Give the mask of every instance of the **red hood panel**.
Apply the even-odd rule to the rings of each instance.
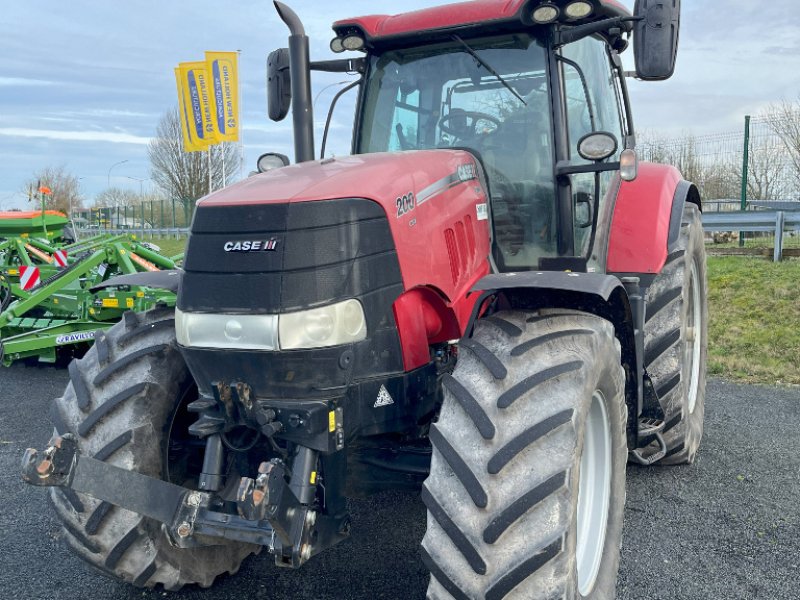
[[[472,155],[463,151],[439,150],[420,151],[358,155],[304,163],[283,168],[251,177],[208,196],[197,203],[201,206],[218,206],[228,204],[251,204],[297,202],[344,198],[367,198],[384,204],[394,203],[395,197],[411,192],[416,193],[431,184],[457,171],[459,166],[476,162]]]

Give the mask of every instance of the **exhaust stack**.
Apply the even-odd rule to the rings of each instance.
[[[284,3],[274,0],[274,4],[280,17],[290,30],[289,43],[294,141],[296,163],[315,160],[312,97],[311,91],[309,39],[306,35],[303,25],[297,14]]]

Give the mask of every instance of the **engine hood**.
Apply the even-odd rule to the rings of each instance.
[[[344,198],[365,198],[384,204],[394,204],[396,198],[411,192],[416,195],[432,185],[453,176],[453,184],[461,169],[475,165],[475,157],[468,152],[459,150],[428,150],[420,151],[369,154],[333,158],[294,165],[251,177],[208,196],[198,202],[199,207],[211,206],[302,202]]]

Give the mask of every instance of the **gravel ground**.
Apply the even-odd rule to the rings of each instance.
[[[623,553],[618,596],[624,599],[800,599],[800,586],[797,575],[800,562],[800,455],[794,445],[800,413],[800,389],[734,385],[719,380],[709,383],[705,440],[694,466],[650,469],[630,467]],[[66,372],[47,368],[16,368],[0,370],[0,507],[0,597],[7,599],[149,599],[165,597],[164,592],[136,590],[98,575],[63,547],[57,522],[46,503],[44,491],[24,485],[19,478],[19,459],[27,445],[42,448],[49,436],[47,410],[50,400],[61,393],[67,379]],[[424,598],[427,576],[418,558],[418,545],[424,533],[426,511],[416,496],[411,494],[382,494],[368,501],[353,502],[354,528],[351,539],[313,559],[299,571],[276,570],[267,554],[247,560],[238,576],[221,578],[211,591],[192,588],[169,596],[173,599],[366,599]]]

